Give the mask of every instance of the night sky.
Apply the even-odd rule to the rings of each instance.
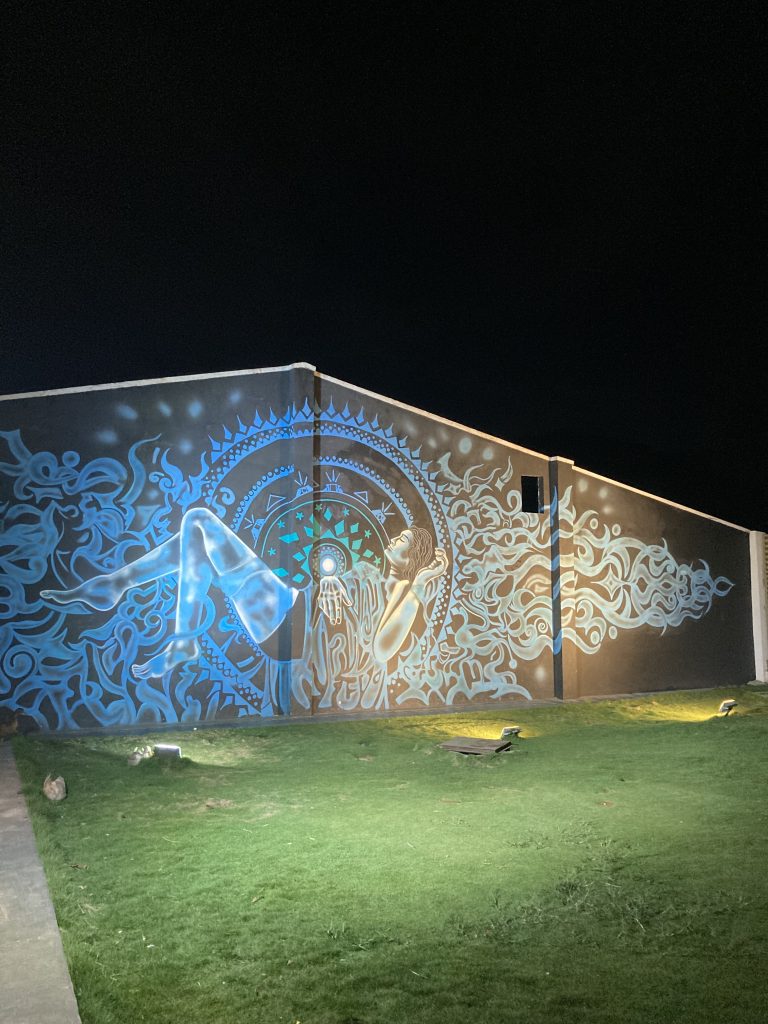
[[[308,361],[330,375],[658,494],[751,528],[768,530],[767,377],[762,352],[766,331],[766,89],[761,65],[768,25],[765,3],[671,3],[655,11],[640,3],[514,3],[490,13],[486,6],[293,3],[254,4],[246,21],[228,4],[10,4],[4,26],[0,340],[0,394]]]

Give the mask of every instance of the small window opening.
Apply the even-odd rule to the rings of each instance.
[[[522,511],[528,513],[540,513],[543,508],[543,477],[539,476],[522,476]]]

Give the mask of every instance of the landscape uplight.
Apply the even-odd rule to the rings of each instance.
[[[519,726],[509,726],[502,728],[501,739],[506,739],[512,737],[519,736],[521,729]]]
[[[180,748],[178,745],[166,744],[154,744],[154,754],[159,757],[178,759],[182,757]]]
[[[737,705],[738,702],[734,699],[728,699],[723,701],[720,705],[718,713],[722,714],[723,716],[727,716]]]

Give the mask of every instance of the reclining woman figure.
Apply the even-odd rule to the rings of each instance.
[[[113,608],[128,590],[173,574],[178,579],[174,634],[165,649],[146,662],[132,666],[137,678],[157,677],[199,656],[200,648],[196,638],[205,627],[200,626],[205,599],[212,585],[221,590],[231,601],[245,629],[257,645],[267,640],[290,617],[296,629],[307,617],[296,613],[297,605],[305,606],[308,592],[287,586],[235,533],[206,507],[186,511],[179,532],[148,553],[108,574],[99,575],[68,590],[41,590],[41,598],[61,606],[80,604],[99,611]],[[373,656],[382,664],[398,654],[409,636],[420,611],[424,611],[435,590],[435,581],[446,572],[448,562],[444,550],[435,547],[429,532],[418,527],[408,527],[392,539],[385,550],[390,573],[383,580],[383,609],[373,637]],[[337,624],[351,603],[342,579],[331,575],[321,577],[317,602],[330,623]]]

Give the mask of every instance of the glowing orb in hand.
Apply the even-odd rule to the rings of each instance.
[[[311,572],[316,581],[333,576],[342,577],[349,567],[350,553],[343,544],[332,540],[321,539],[314,547],[310,557]]]

